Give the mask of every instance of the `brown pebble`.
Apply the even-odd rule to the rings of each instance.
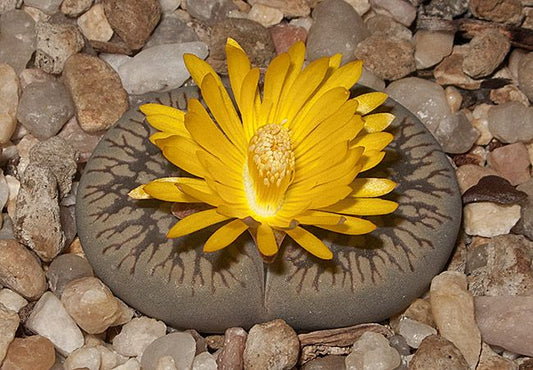
[[[275,48],[277,54],[283,53],[288,51],[291,46],[295,43],[299,41],[305,42],[307,37],[307,32],[304,28],[282,23],[277,25],[276,25],[269,28]]]
[[[48,339],[39,335],[34,335],[24,338],[15,338],[8,348],[6,356],[2,365],[2,370],[48,370],[55,364],[55,351],[53,343]]]
[[[531,176],[530,173],[530,163],[528,150],[524,144],[520,142],[498,148],[489,153],[487,160],[488,164],[498,172],[503,177],[509,181],[513,185],[517,185],[528,181]]]
[[[466,370],[470,369],[465,359],[457,347],[451,342],[444,338],[437,335],[430,335],[422,341],[418,349],[412,358],[409,364],[409,370],[442,369]]]
[[[218,369],[223,370],[242,369],[244,366],[243,354],[245,347],[247,336],[247,334],[245,330],[239,327],[235,327],[225,330],[224,343],[222,350],[219,354],[217,360]]]
[[[463,195],[463,203],[465,204],[477,202],[491,202],[499,204],[515,204],[523,202],[527,199],[527,193],[517,190],[505,179],[499,176],[489,175],[480,179],[478,183],[467,190]]]

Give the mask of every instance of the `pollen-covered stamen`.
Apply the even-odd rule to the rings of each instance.
[[[292,181],[295,164],[295,160],[290,139],[290,133],[286,128],[279,124],[267,124],[256,131],[255,135],[251,138],[248,149],[248,167],[246,172],[249,182],[247,188],[248,198],[251,206],[260,214],[266,216],[274,214],[279,208],[283,200],[286,189]]]

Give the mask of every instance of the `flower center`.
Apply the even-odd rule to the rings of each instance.
[[[293,178],[295,163],[294,155],[291,144],[289,131],[281,125],[277,124],[267,124],[256,131],[255,135],[251,138],[248,149],[248,159],[247,168],[245,171],[245,180],[247,196],[251,210],[253,210],[260,216],[266,217],[274,215],[282,205],[285,193]]]

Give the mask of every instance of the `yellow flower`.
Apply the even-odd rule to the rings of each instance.
[[[362,70],[362,61],[355,61],[340,67],[341,55],[318,59],[302,70],[306,47],[299,41],[291,49],[273,59],[265,74],[262,95],[259,86],[260,70],[252,67],[246,54],[236,41],[228,39],[226,49],[229,79],[238,111],[219,77],[209,64],[190,53],[183,57],[187,67],[197,85],[210,112],[196,99],[189,100],[187,113],[160,104],[145,104],[140,108],[149,123],[158,130],[150,139],[169,161],[194,176],[156,179],[131,191],[130,196],[137,199],[154,198],[170,202],[205,203],[212,207],[190,215],[177,222],[166,235],[170,238],[176,238],[216,224],[222,224],[204,244],[204,251],[211,252],[224,248],[249,229],[262,256],[268,261],[278,252],[280,235],[286,234],[307,251],[322,259],[331,259],[333,255],[323,242],[304,227],[310,225],[340,233],[354,235],[369,233],[377,227],[372,222],[356,216],[381,215],[393,212],[398,207],[395,202],[375,198],[394,190],[395,183],[387,179],[373,178],[355,178],[358,174],[377,165],[384,157],[383,150],[394,136],[383,131],[395,117],[387,113],[365,115],[384,102],[386,95],[379,92],[364,94],[351,99],[349,90],[359,78]]]

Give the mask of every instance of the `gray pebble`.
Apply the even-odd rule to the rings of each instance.
[[[49,283],[50,289],[59,297],[60,297],[67,283],[78,278],[94,276],[92,268],[86,259],[71,253],[60,255],[53,260],[46,273]]]
[[[518,80],[520,88],[529,99],[531,101],[533,101],[533,52],[531,52],[521,58],[518,70]]]
[[[411,351],[411,349],[406,340],[403,336],[399,335],[395,335],[390,338],[389,339],[390,346],[396,349],[402,356],[406,356],[410,355]]]
[[[518,102],[508,102],[503,104],[491,107],[488,111],[488,128],[492,135],[504,143],[527,142],[533,140],[533,108],[525,106]]]
[[[215,23],[224,19],[230,11],[236,8],[236,7],[231,0],[186,0],[187,10],[191,16],[209,24]]]
[[[11,10],[15,9],[19,0],[2,0],[4,1],[0,2],[0,15],[2,15]]]
[[[441,145],[445,153],[465,153],[471,148],[479,136],[479,133],[471,124],[463,112],[458,112],[446,116],[440,123],[438,128],[435,132],[436,139]]]
[[[50,138],[58,133],[63,126],[74,114],[74,106],[71,97],[63,83],[59,81],[48,81],[44,82],[36,82],[32,83],[25,88],[20,99],[19,106],[17,113],[17,118],[32,135],[41,140]]]
[[[305,363],[306,364],[300,368],[303,370],[346,370],[345,360],[345,356],[333,355],[327,355],[329,356],[320,357]]]
[[[10,65],[19,73],[25,68],[35,49],[35,45],[36,34],[34,21],[27,13],[22,10],[12,10],[2,15],[0,19],[0,63],[5,63]]]
[[[24,5],[37,8],[38,9],[49,15],[52,15],[58,12],[61,4],[63,0],[25,0]]]
[[[175,332],[154,340],[143,352],[141,363],[144,370],[156,370],[158,362],[163,357],[169,356],[173,359],[177,369],[187,369],[191,367],[195,356],[196,346],[194,339],[191,334],[183,332]]]
[[[195,41],[200,41],[195,31],[182,20],[174,14],[165,14],[160,22],[143,48],[147,49],[154,46],[166,44],[177,44]]]

